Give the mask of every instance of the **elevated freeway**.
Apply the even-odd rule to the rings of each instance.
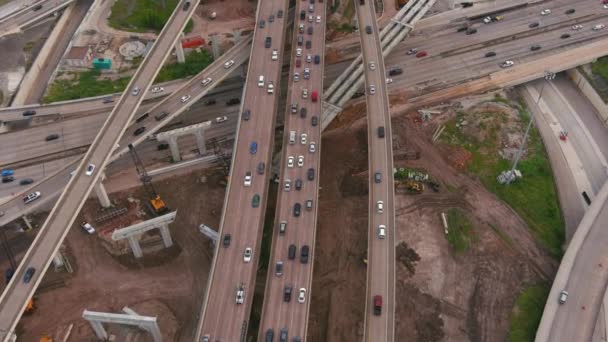
[[[66,7],[75,0],[42,0],[30,4],[30,5],[12,13],[12,14],[0,19],[0,37],[10,34],[17,33],[39,21],[54,14],[54,12],[58,11]]]
[[[125,130],[143,99],[142,93],[147,91],[197,6],[199,1],[192,1],[189,7],[183,7],[187,2],[182,0],[174,11],[150,51],[134,75],[125,92],[106,121],[69,182],[65,190],[56,203],[36,238],[30,247],[0,298],[0,337],[3,342],[11,339],[15,328],[29,300],[42,280],[43,276],[60,246],[88,195],[102,175],[103,171]],[[89,165],[94,165],[94,169],[84,173]],[[26,271],[31,280],[23,281]]]

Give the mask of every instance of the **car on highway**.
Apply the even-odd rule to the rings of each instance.
[[[538,22],[534,22],[529,24],[529,28],[535,28],[539,26],[540,24]]]
[[[284,14],[283,10],[278,10],[277,14],[277,18],[283,18],[283,12]]]
[[[281,261],[277,261],[275,265],[275,275],[278,276],[282,276],[283,274],[283,262]]]
[[[310,77],[310,68],[304,68],[303,74],[304,78],[305,79],[309,79]]]
[[[467,35],[471,35],[476,33],[479,31],[475,28],[470,28],[465,31],[466,36]]]
[[[310,49],[312,48],[312,44],[310,40],[307,40],[305,44],[306,49]]]
[[[488,52],[483,56],[486,57],[487,57],[487,58],[496,56],[496,53],[492,51]]]
[[[300,156],[302,155],[298,156],[297,163],[298,167],[303,167],[304,163],[304,156]]]
[[[558,299],[558,303],[560,304],[564,304],[566,301],[568,297],[568,291],[564,290],[562,290],[559,295]]]
[[[269,16],[269,20],[267,20],[271,23],[274,22],[274,18],[275,18],[274,14],[272,14]]]
[[[308,22],[311,23],[313,22],[313,17],[314,16],[310,15],[308,17]]]
[[[315,176],[315,172],[314,168],[309,168],[307,171],[307,177],[309,181],[313,181]]]
[[[273,329],[268,329],[266,332],[265,338],[265,342],[273,342],[274,334],[274,333]]]
[[[246,121],[250,120],[251,113],[249,109],[247,109],[243,111],[242,115],[242,119],[245,121]]]
[[[29,283],[35,273],[36,269],[33,267],[28,267],[24,275],[23,280],[24,283]]]
[[[300,20],[305,20],[306,16],[306,14],[305,10],[301,10],[300,13]]]
[[[603,24],[598,24],[594,26],[593,26],[592,30],[594,31],[598,31],[601,30],[605,28],[605,25]]]
[[[301,57],[302,55],[302,48],[297,48],[296,51],[296,55],[297,57]]]
[[[369,93],[370,95],[374,95],[376,93],[376,89],[375,85],[370,85],[369,88]]]
[[[284,285],[284,294],[283,298],[284,302],[290,302],[292,294],[292,289],[294,288],[290,285],[286,285],[285,287]]]
[[[310,142],[309,147],[309,152],[312,153],[316,152],[316,143],[314,142]]]
[[[307,63],[311,63],[312,61],[312,56],[311,54],[307,54],[305,59]]]
[[[571,29],[574,30],[581,30],[583,27],[583,25],[577,24],[576,25],[572,25]]]
[[[384,203],[384,202],[379,200],[378,202],[377,200],[377,206],[376,204],[377,209],[377,213],[383,213]]]
[[[189,8],[191,4],[190,1],[186,1],[183,6],[182,9],[185,11],[187,11]]]
[[[381,315],[382,305],[382,296],[380,295],[375,295],[373,299],[373,304],[374,315],[378,316]]]
[[[271,60],[276,61],[278,60],[278,51],[277,49],[273,49],[271,57]]]
[[[247,171],[244,178],[244,186],[247,187],[251,186],[252,182],[252,175],[250,171]]]
[[[202,338],[201,342],[210,342],[210,335],[204,335]]]
[[[266,24],[265,20],[260,20],[258,26],[260,28],[265,28]]]
[[[504,68],[508,68],[513,66],[514,64],[515,63],[511,60],[507,60],[499,65],[501,66],[499,67]]]
[[[315,55],[314,58],[314,64],[318,64],[316,65],[320,64],[320,57],[319,55]]]
[[[549,9],[546,9],[542,10],[540,14],[543,16],[545,16],[551,14],[551,10]]]
[[[14,181],[14,177],[12,176],[8,176],[6,177],[2,177],[2,183],[9,183]]]
[[[385,131],[384,126],[379,126],[377,129],[377,133],[379,138],[384,138],[385,134]]]
[[[577,11],[574,9],[569,9],[565,11],[565,14],[569,15],[572,14],[573,14]]]
[[[265,40],[265,48],[270,48],[272,44],[272,37],[268,36],[267,36]]]
[[[257,170],[258,174],[259,174],[261,175],[265,173],[265,163],[263,162],[259,162],[257,166]]]
[[[138,128],[134,131],[133,135],[136,136],[141,135],[145,130],[146,129],[145,126],[143,126]]]
[[[382,181],[382,174],[379,172],[375,172],[374,177],[374,182],[377,183],[381,183]]]
[[[235,61],[234,60],[230,60],[225,63],[224,64],[224,68],[227,69],[228,69],[234,65]]]
[[[308,90],[307,88],[303,88],[301,94],[302,99],[307,99],[308,97]]]
[[[212,82],[212,78],[210,77],[209,77],[205,78],[205,79],[201,81],[201,85],[203,86],[207,86],[208,85]]]
[[[369,70],[373,70],[372,71],[376,69],[376,63],[372,61],[368,63],[368,66]]]
[[[311,26],[310,25],[307,29],[307,33],[308,35],[312,35],[313,33],[313,27]]]
[[[287,227],[287,222],[285,221],[281,221],[279,224],[279,234],[281,235],[285,234]]]
[[[298,82],[300,80],[300,76],[298,72],[295,72],[293,76],[293,80],[294,82]]]
[[[366,25],[365,30],[367,34],[372,34],[372,27],[370,25]]]
[[[137,86],[136,86],[132,89],[131,94],[134,96],[138,96],[140,92],[140,88]]]
[[[306,290],[305,288],[301,288],[299,289],[298,302],[301,304],[305,303],[306,295]]]
[[[307,114],[307,109],[304,107],[303,106],[300,110],[300,117],[302,118],[306,118]]]
[[[183,103],[187,102],[191,97],[190,95],[185,95],[181,97],[180,100]]]
[[[228,120],[228,117],[226,116],[218,116],[220,117],[216,117],[215,120],[216,123],[222,123]]]
[[[279,340],[279,342],[288,342],[288,330],[286,328],[282,328],[280,331]]]
[[[386,226],[384,225],[379,225],[378,228],[378,238],[381,239],[385,239],[386,235]]]
[[[81,224],[81,228],[86,232],[89,234],[94,234],[95,232],[95,230],[93,226],[89,223],[85,221],[84,220]]]
[[[87,167],[86,170],[85,174],[88,176],[91,176],[93,173],[96,167],[95,164],[90,163]]]
[[[410,49],[405,53],[408,55],[412,55],[418,52],[418,49],[416,48],[412,48]]]
[[[314,115],[316,116],[312,116],[311,119],[311,124],[313,127],[318,125],[318,116]]]
[[[236,304],[243,304],[244,302],[244,290],[242,287],[238,287],[236,293]]]
[[[22,115],[27,117],[28,116],[32,116],[36,114],[36,111],[34,110],[27,110],[22,113]]]
[[[295,185],[295,189],[299,191],[302,189],[303,184],[302,179],[298,178],[297,180],[296,178]]]
[[[417,52],[415,56],[416,58],[420,58],[424,57],[428,55],[427,51],[423,51],[425,50]]]
[[[135,120],[135,123],[139,123],[149,117],[149,112],[147,112],[143,114]]]
[[[28,185],[33,183],[35,181],[31,178],[26,178],[21,180],[20,180],[19,184],[22,186],[24,185]]]
[[[36,5],[32,8],[32,12],[33,10],[34,12],[39,10],[43,7],[42,4],[38,4]]]
[[[296,66],[297,68],[301,67],[301,60],[300,58],[296,58]]]
[[[312,91],[311,96],[311,101],[313,102],[317,102],[318,100],[318,92],[316,91]]]
[[[250,150],[249,148],[250,154],[256,154],[257,152],[257,143],[258,142],[254,141],[250,143]]]
[[[307,210],[310,211],[313,209],[313,202],[310,198],[309,200],[306,200],[305,205]]]
[[[225,247],[229,247],[231,242],[231,234],[227,233],[228,234],[224,234],[223,241],[223,246]]]
[[[243,259],[245,263],[249,263],[251,261],[252,255],[252,248],[250,247],[246,247],[248,248],[245,248]]]
[[[301,136],[301,143],[302,145],[306,145],[307,141],[307,135],[306,133],[302,133]]]
[[[48,135],[45,139],[46,141],[50,141],[55,140],[59,138],[59,134],[52,134]]]
[[[541,45],[535,44],[536,45],[532,45],[530,48],[531,51],[536,51],[541,49],[542,48]]]
[[[258,208],[260,203],[260,195],[256,193],[252,198],[252,207],[254,208]]]
[[[0,174],[3,177],[10,176],[14,175],[14,170],[10,169],[3,169]]]
[[[296,256],[297,252],[297,248],[294,244],[290,244],[288,248],[288,259],[290,260],[294,260]]]
[[[305,25],[303,24],[299,24],[298,28],[298,32],[300,33],[304,33],[305,29]]]
[[[293,156],[289,156],[287,162],[287,167],[289,168],[293,168],[294,164],[294,158]]]
[[[165,118],[169,115],[169,113],[165,111],[164,111],[160,113],[155,116],[155,120],[158,121],[160,121]]]
[[[272,81],[268,81],[267,86],[267,93],[270,94],[274,94],[274,85]]]
[[[316,18],[315,22],[317,23],[321,23],[321,16],[317,15]]]
[[[603,9],[608,9],[608,4],[604,4],[603,7]]]
[[[402,68],[394,68],[389,71],[389,76],[396,76],[402,74],[403,72]]]
[[[37,191],[36,191],[29,194],[25,197],[23,199],[24,203],[27,204],[28,204],[37,199],[41,196],[41,192]]]
[[[290,179],[286,179],[284,182],[284,191],[290,191],[291,189],[291,181]]]
[[[385,82],[387,83],[385,84],[389,84],[393,83],[393,79],[391,78],[386,78]]]
[[[114,102],[114,99],[110,96],[111,97],[107,97],[102,100],[102,104],[103,103],[105,104]]]
[[[571,37],[571,35],[567,33],[563,34],[559,37],[562,39],[566,39]]]
[[[301,213],[301,204],[299,203],[295,203],[293,209],[293,216],[295,217],[299,217]]]
[[[153,87],[152,89],[151,87],[151,92],[154,93],[159,93],[164,91],[164,88],[162,87]]]

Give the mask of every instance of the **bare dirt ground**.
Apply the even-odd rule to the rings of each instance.
[[[111,256],[101,242],[102,238],[85,234],[76,224],[68,234],[66,253],[74,270],[72,274],[53,272],[52,267],[45,277],[45,282],[60,283],[57,288],[39,291],[36,311],[33,315],[24,317],[20,323],[20,341],[35,341],[43,334],[52,334],[56,338],[62,337],[69,324],[75,324],[70,341],[97,341],[88,323],[81,317],[84,309],[120,313],[125,305],[144,315],[157,316],[165,341],[192,341],[212,258],[212,249],[207,239],[198,232],[198,225],[202,223],[212,227],[218,227],[224,188],[217,186],[217,175],[197,171],[190,175],[176,177],[155,183],[155,187],[170,207],[179,208],[176,220],[169,228],[175,245],[169,249],[155,252],[144,247],[144,257],[138,261],[129,254],[121,256]],[[110,234],[113,229],[130,223],[128,218],[136,219],[139,210],[135,204],[128,205],[127,198],[132,197],[145,200],[142,190],[113,193],[110,198],[120,206],[129,206],[129,212],[122,218],[94,225],[101,234]],[[116,336],[118,341],[136,340],[149,341],[149,335],[111,324],[107,330]],[[77,221],[86,220],[92,222],[99,214],[99,208],[95,200],[89,200]],[[194,196],[203,192],[207,196]]]
[[[424,169],[442,186],[438,193],[427,190],[421,195],[397,194],[395,200],[397,219],[397,278],[396,341],[503,341],[507,338],[510,315],[516,299],[523,287],[551,279],[558,265],[534,239],[523,220],[510,208],[489,192],[476,180],[462,173],[450,163],[451,150],[439,148],[430,142],[436,123],[421,123],[417,113],[393,118],[394,147],[396,155],[405,150],[422,152],[419,160],[396,161],[394,166]],[[366,177],[358,177],[367,170],[365,120],[350,121],[366,109],[357,106],[346,111],[348,127],[336,128],[324,135],[321,180],[322,187],[311,305],[309,336],[312,341],[340,341],[361,339],[362,334],[366,273],[362,260],[367,247],[367,208]],[[474,225],[471,248],[460,254],[453,251],[445,238],[440,213],[450,208],[461,208]]]

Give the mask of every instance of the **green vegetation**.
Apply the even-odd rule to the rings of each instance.
[[[336,27],[336,30],[342,32],[351,33],[355,31],[356,29],[356,27],[348,23],[344,23]]]
[[[78,99],[82,98],[114,93],[123,91],[128,84],[130,77],[123,77],[116,80],[97,80],[101,72],[93,70],[84,72],[78,74],[75,80],[57,80],[51,85],[47,95],[42,102],[46,103]]]
[[[608,56],[606,56],[598,59],[596,62],[592,63],[592,72],[597,75],[601,76],[602,78],[608,82]]]
[[[348,20],[348,22],[352,22],[355,15],[355,2],[354,0],[352,1],[347,1],[345,5],[343,14],[343,18]]]
[[[159,33],[180,1],[176,0],[117,0],[112,7],[111,14],[108,20],[111,27],[121,30],[136,32],[144,32],[151,31]],[[192,21],[189,21],[184,32],[190,32],[193,26]]]
[[[472,229],[473,227],[471,223],[464,213],[460,209],[452,208],[447,211],[448,231],[447,238],[449,243],[456,253],[460,253],[469,249],[472,239]]]
[[[448,123],[442,139],[450,144],[460,146],[472,153],[472,161],[468,166],[469,172],[479,177],[484,186],[513,208],[526,222],[530,228],[554,257],[560,258],[562,253],[561,248],[564,241],[564,225],[559,206],[552,171],[542,142],[536,129],[532,127],[527,145],[527,154],[518,164],[518,168],[523,174],[522,178],[507,186],[498,183],[496,177],[501,172],[511,167],[510,161],[501,158],[498,154],[501,124],[509,120],[495,117],[506,114],[493,113],[480,115],[485,118],[482,125],[476,126],[476,131],[484,133],[484,138],[480,140],[477,136],[465,135],[461,129],[456,127],[456,123],[465,118],[466,113],[458,113],[456,119]],[[522,124],[522,133],[529,120],[526,110],[520,108],[520,120]]]
[[[510,325],[510,330],[508,340],[510,342],[533,342],[535,339],[535,335],[542,316],[543,310],[549,294],[550,288],[546,285],[535,285],[527,288],[521,293],[517,300],[511,316]]]
[[[160,71],[155,80],[155,83],[168,81],[178,79],[197,74],[213,62],[213,58],[211,54],[204,50],[200,52],[194,51],[187,55],[185,63],[177,63],[164,66]]]

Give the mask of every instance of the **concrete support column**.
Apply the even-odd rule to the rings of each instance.
[[[23,217],[22,215],[22,218],[25,223],[27,227],[27,230],[32,230],[33,228],[32,224],[31,223],[25,214]]]
[[[236,45],[241,39],[241,30],[236,30],[234,31],[233,32],[233,40]]]
[[[154,341],[155,342],[162,342],[162,335],[158,326],[158,323],[156,322],[155,321],[153,325],[149,325],[147,329],[152,336]]]
[[[207,151],[206,149],[204,133],[204,129],[200,128],[195,134],[197,143],[197,146],[199,150],[199,154],[201,155],[205,155]]]
[[[64,261],[62,256],[60,252],[57,252],[53,257],[53,263],[56,269],[60,268],[64,266]]]
[[[90,323],[98,339],[101,340],[106,341],[108,338],[107,332],[101,323],[96,321],[89,320]]]
[[[184,38],[184,34],[183,31],[180,37],[176,43],[175,47],[177,59],[178,63],[185,63],[185,57],[184,50],[182,46],[181,39]]]
[[[132,236],[128,238],[128,241],[131,248],[136,259],[137,258],[141,258],[143,255],[139,242],[136,236]]]
[[[168,224],[164,224],[160,229],[160,230],[164,245],[166,248],[172,246],[172,240],[169,229]]]
[[[172,157],[174,162],[178,162],[181,161],[181,157],[179,151],[179,147],[177,143],[177,139],[173,137],[168,140],[168,141]]]
[[[214,60],[219,58],[221,54],[219,38],[217,34],[212,34],[214,35],[210,35],[211,44],[212,48],[212,52],[213,54]]]
[[[95,191],[96,194],[101,206],[105,208],[111,207],[111,203],[108,195],[106,190],[101,181],[98,181],[94,187]]]

